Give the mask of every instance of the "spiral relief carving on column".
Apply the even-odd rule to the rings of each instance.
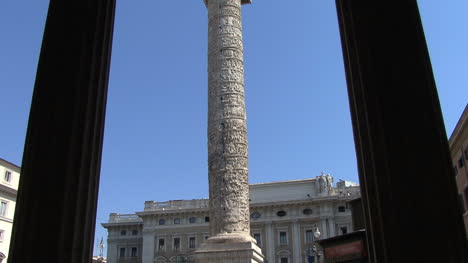
[[[208,74],[209,96],[208,105],[208,161],[210,192],[210,231],[212,236],[233,233],[244,233],[248,235],[250,231],[249,214],[248,157],[247,135],[244,90],[244,70],[241,13],[241,0],[209,0],[207,4],[209,21]]]

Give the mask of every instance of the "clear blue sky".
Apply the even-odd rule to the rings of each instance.
[[[107,110],[96,233],[96,240],[106,236],[106,231],[99,224],[107,221],[109,212],[130,213],[143,210],[144,200],[192,199],[208,197],[206,128],[207,122],[207,12],[202,0],[163,1],[159,0],[119,0],[117,7]],[[337,179],[358,181],[355,155],[343,63],[334,1],[310,0],[255,0],[252,5],[243,6],[243,12],[250,179],[250,183],[309,178],[319,175],[321,171],[330,172]],[[44,0],[15,1],[7,0],[0,3],[0,113],[0,157],[20,165],[28,116],[48,2]],[[467,0],[454,0],[449,3],[441,1],[419,1],[422,16],[448,135],[450,135],[468,100],[468,26],[466,19],[468,4]]]

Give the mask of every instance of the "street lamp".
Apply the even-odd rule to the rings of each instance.
[[[314,238],[312,242],[312,246],[309,246],[308,251],[308,263],[315,263],[315,255],[317,258],[317,262],[319,262],[319,256],[316,245],[315,244],[316,240],[318,240],[319,239],[321,234],[318,228],[317,226],[313,234]]]

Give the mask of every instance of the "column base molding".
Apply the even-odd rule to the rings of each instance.
[[[264,257],[261,250],[256,243],[251,241],[246,242],[232,243],[205,243],[200,246],[201,247],[194,252],[195,263],[199,263],[264,263]]]

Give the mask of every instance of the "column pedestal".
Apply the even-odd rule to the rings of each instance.
[[[199,249],[194,253],[195,262],[200,263],[260,263],[264,261],[264,258],[261,250],[254,241],[245,241],[247,242],[223,243],[205,243],[201,245]]]

